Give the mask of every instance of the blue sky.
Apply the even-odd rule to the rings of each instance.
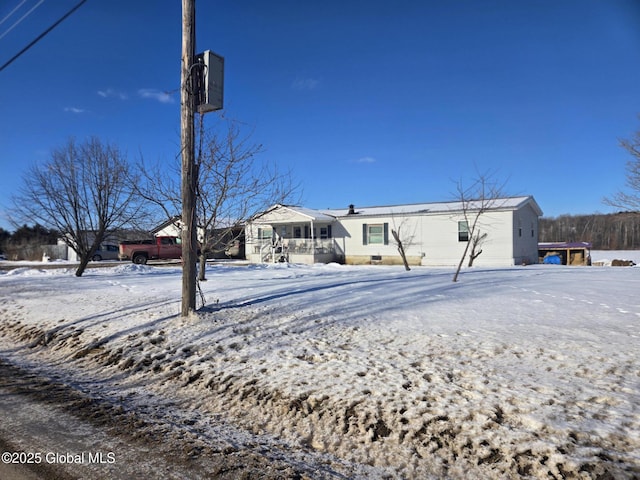
[[[302,187],[304,206],[318,208],[444,201],[454,198],[456,180],[471,181],[477,171],[493,171],[505,181],[508,194],[533,194],[547,216],[611,211],[601,200],[624,184],[626,153],[618,145],[618,138],[630,137],[640,126],[640,3],[636,0],[521,0],[385,1],[325,0],[321,1],[197,0],[197,51],[210,49],[225,57],[225,116],[243,122],[255,141],[266,148],[262,156],[292,170]],[[173,162],[179,151],[179,96],[181,33],[181,1],[90,0],[0,74],[0,226],[10,228],[3,215],[28,166],[47,159],[52,149],[64,144],[71,135],[81,140],[93,134],[120,147],[134,162],[142,153],[147,161]],[[0,65],[4,63],[79,1],[47,0],[11,29],[39,0],[4,0],[0,1]],[[9,18],[5,17],[22,2],[20,9]]]

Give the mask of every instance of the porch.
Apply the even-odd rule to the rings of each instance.
[[[335,218],[317,211],[291,206],[277,205],[266,212],[252,219],[246,226],[246,251],[247,259],[253,263],[276,263],[280,262],[303,263],[308,264],[341,261],[344,255],[333,237],[332,229]]]
[[[284,262],[310,264],[317,263],[327,263],[340,260],[340,253],[337,244],[334,239],[288,238],[278,238],[273,241],[269,239],[264,239],[257,244],[253,245],[253,251],[249,259],[253,263],[275,263]]]

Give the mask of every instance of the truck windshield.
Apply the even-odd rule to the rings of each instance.
[[[173,238],[169,237],[165,237],[160,239],[160,241],[162,245],[172,245],[181,244],[181,240],[179,237]]]

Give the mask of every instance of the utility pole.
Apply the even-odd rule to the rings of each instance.
[[[195,0],[182,0],[182,38],[181,83],[181,145],[182,157],[181,180],[182,214],[182,257],[183,265],[182,288],[182,304],[181,315],[185,317],[195,310],[196,302],[197,227],[196,222],[195,200],[196,192],[196,177],[194,135],[195,97],[194,80],[195,74],[192,70],[195,54]]]

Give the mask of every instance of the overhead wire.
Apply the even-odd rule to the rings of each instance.
[[[0,21],[0,25],[1,25],[13,15],[27,0],[22,0],[18,5],[1,20]]]
[[[12,25],[5,32],[0,35],[0,39],[1,39],[17,26],[25,19],[42,4],[46,0],[39,0],[39,2],[28,11]]]
[[[58,20],[43,32],[39,35],[31,42],[19,52],[4,64],[0,68],[0,72],[13,62],[33,46],[63,21],[77,10],[81,6],[88,0],[82,0],[70,10]]]

